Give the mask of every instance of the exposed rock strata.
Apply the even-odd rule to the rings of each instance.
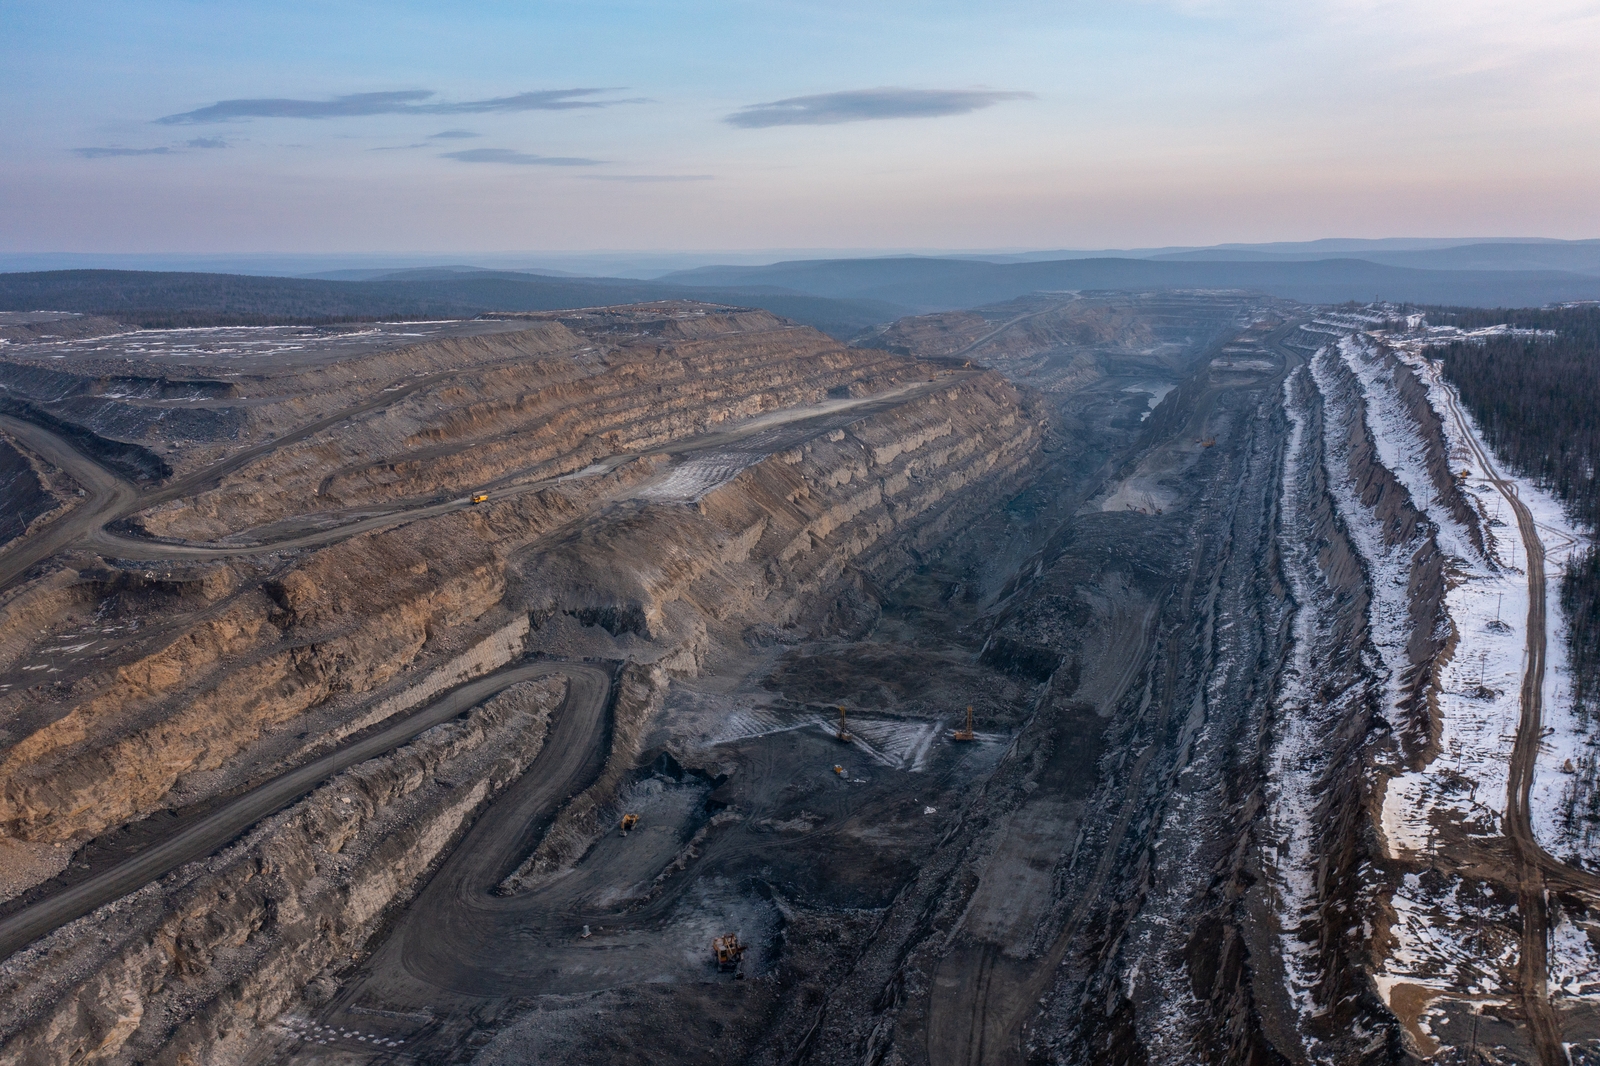
[[[227,478],[219,488],[159,508],[142,519],[145,528],[161,536],[206,538],[300,514],[445,492],[454,494],[510,476],[526,480],[572,473],[605,456],[646,451],[681,438],[768,411],[843,395],[880,391],[917,373],[906,361],[845,352],[823,334],[786,325],[764,312],[697,319],[692,330],[675,323],[673,329],[619,338],[602,353],[552,353],[542,332],[539,345],[518,349],[523,333],[495,339],[500,361],[483,363],[471,375],[451,374],[395,403],[258,460]]]
[[[893,582],[963,517],[1004,495],[1038,445],[1038,427],[1016,391],[996,375],[981,375],[908,401],[890,412],[862,419],[756,461],[724,482],[677,501],[630,500],[530,556],[521,569],[530,609],[538,616],[574,615],[620,634],[629,632],[679,653],[662,661],[671,669],[693,674],[708,647],[708,633],[723,640],[758,639],[762,625],[797,635],[860,627],[863,619],[849,616],[852,597],[840,602],[836,591],[854,581]]]
[[[286,344],[275,357],[188,363],[170,359],[149,367],[140,360],[85,352],[61,361],[51,358],[57,352],[13,349],[0,362],[0,378],[26,418],[69,428],[85,446],[114,457],[121,453],[151,457],[145,462],[170,463],[179,474],[188,473],[246,447],[294,430],[388,388],[472,372],[481,368],[583,347],[579,337],[549,316],[543,320],[498,324],[490,335],[448,337],[422,344],[397,336],[384,343],[355,344],[353,354],[329,354],[315,343]],[[340,334],[371,332],[359,327],[318,331],[336,340]],[[152,454],[157,447],[166,450],[166,457]]]
[[[0,431],[0,547],[25,534],[34,522],[62,505],[52,489],[50,475],[9,436]]]
[[[376,438],[351,431],[350,457],[378,439],[427,462],[351,467],[335,436],[307,439],[231,476],[212,495],[214,510],[257,524],[333,490],[318,470],[351,469],[339,501],[386,501],[499,477],[540,478],[610,456],[608,469],[305,551],[204,566],[131,565],[81,557],[6,593],[0,647],[20,678],[66,628],[139,610],[146,628],[100,660],[87,659],[58,685],[23,685],[0,694],[6,745],[0,752],[0,823],[11,840],[70,848],[167,807],[213,800],[456,683],[573,633],[594,653],[644,660],[624,673],[612,752],[599,783],[564,812],[535,858],[541,871],[578,857],[632,769],[667,673],[688,677],[730,648],[863,630],[877,617],[876,589],[893,583],[1017,486],[1040,445],[1040,412],[998,374],[969,372],[930,383],[928,366],[890,353],[850,351],[762,315],[694,316],[655,323],[635,315],[586,347],[561,323],[538,323],[540,342],[567,353],[558,362],[517,350],[519,333],[456,346],[479,367],[443,369],[448,353],[423,352],[423,368],[445,376],[370,419]],[[337,834],[320,821],[349,791],[339,782],[263,826],[229,854],[184,870],[12,960],[30,991],[0,1025],[17,1061],[198,1061],[235,1054],[248,1028],[279,1013],[322,968],[350,955],[478,807],[532,758],[543,718],[503,718],[497,704],[350,774],[383,794]],[[633,457],[771,410],[830,400],[808,421],[776,424],[719,452]],[[380,354],[343,380],[382,381],[396,355]],[[287,503],[256,496],[261,479],[282,479]],[[427,784],[447,771],[457,790]],[[320,399],[282,402],[311,412]],[[859,409],[836,405],[885,397]]]
[[[630,663],[622,669],[615,683],[611,741],[604,768],[598,781],[564,806],[532,855],[500,884],[501,892],[518,892],[538,878],[578,859],[599,834],[612,827],[599,821],[599,816],[615,801],[623,785],[631,778],[642,750],[642,742],[654,716],[661,710],[667,687],[667,675],[660,667]]]
[[[256,1028],[299,1000],[318,973],[360,951],[392,905],[410,895],[418,876],[448,847],[478,808],[521,773],[541,750],[549,716],[562,700],[563,682],[545,681],[515,684],[459,720],[435,727],[397,751],[348,770],[220,856],[181,869],[165,879],[64,929],[0,967],[6,1006],[0,1009],[0,1059],[23,1066],[62,1063],[181,1063],[231,1060],[256,1039]]]

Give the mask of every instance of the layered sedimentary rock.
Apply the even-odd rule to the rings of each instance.
[[[737,451],[700,458],[641,485],[628,500],[529,556],[520,570],[530,611],[540,617],[570,616],[676,649],[668,665],[692,673],[711,641],[763,640],[763,631],[861,629],[862,619],[850,619],[851,597],[838,592],[861,580],[891,582],[928,546],[949,532],[950,523],[1001,494],[1037,444],[1037,427],[1019,407],[1017,392],[996,376],[983,375],[909,399],[892,410],[794,443],[783,439],[773,454]]]
[[[0,547],[25,533],[34,522],[61,506],[61,500],[53,490],[52,477],[13,440],[0,431]]]
[[[853,351],[764,314],[642,308],[520,322],[492,334],[320,363],[307,357],[203,399],[207,455],[245,457],[132,520],[131,526],[199,544],[188,557],[132,536],[69,552],[6,589],[0,617],[5,685],[0,691],[0,828],[12,843],[81,853],[95,863],[153,814],[219,801],[443,691],[531,652],[640,660],[624,678],[610,738],[616,757],[584,801],[574,804],[539,856],[558,866],[582,849],[632,767],[667,674],[691,676],[716,655],[812,634],[858,631],[876,616],[874,593],[1014,488],[1040,443],[1040,413],[997,374],[943,369],[880,350]],[[513,708],[497,701],[345,776],[383,794],[367,802],[336,781],[258,829],[242,844],[65,929],[12,963],[12,987],[39,990],[15,1000],[3,1022],[5,1054],[21,1061],[183,1061],[232,1054],[241,1031],[300,1001],[319,970],[354,951],[482,804],[533,759],[554,695],[541,688]],[[103,382],[49,412],[114,445],[173,397],[112,397]],[[353,413],[254,455],[240,449],[304,416],[327,419],[339,402]],[[328,535],[289,550],[272,549],[273,523],[307,516]],[[369,532],[341,536],[338,511],[389,507],[394,519]],[[323,824],[348,798],[366,813],[332,836]],[[487,503],[438,506],[467,485],[492,487]],[[282,379],[297,386],[253,408],[255,389]],[[214,539],[243,529],[268,544],[230,548]],[[174,485],[196,467],[191,455],[175,462]],[[88,930],[118,931],[99,945]]]
[[[360,764],[253,831],[247,839],[205,862],[195,863],[98,913],[69,926],[0,967],[6,1005],[0,1012],[0,1031],[6,1062],[42,1065],[63,1062],[200,1062],[230,1059],[252,1040],[257,1026],[317,989],[318,973],[360,951],[390,906],[403,898],[481,805],[515,779],[541,751],[550,715],[562,700],[560,681],[515,684],[460,720],[438,726],[393,753]]]

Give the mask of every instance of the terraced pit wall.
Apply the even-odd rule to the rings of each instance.
[[[1279,1048],[1315,1047],[1341,1061],[1400,1062],[1406,1052],[1400,1029],[1371,979],[1393,917],[1386,910],[1379,810],[1385,777],[1426,758],[1438,732],[1430,699],[1440,662],[1454,639],[1444,607],[1446,574],[1434,527],[1418,510],[1395,474],[1379,460],[1360,385],[1334,346],[1319,353],[1285,383],[1285,404],[1294,427],[1285,464],[1281,567],[1297,615],[1278,684],[1276,718],[1264,757],[1265,802],[1253,827],[1266,877],[1246,898],[1254,915],[1246,929],[1253,950],[1270,963],[1257,963],[1261,974],[1282,973],[1289,995],[1258,982],[1257,994],[1275,1006],[1266,1017],[1266,1035]],[[1409,369],[1389,360],[1395,396],[1408,406],[1428,401]],[[1429,444],[1428,467],[1447,469],[1437,416],[1417,420]],[[1448,501],[1454,480],[1444,477],[1439,499]]]
[[[594,410],[585,433],[566,432],[589,448],[658,443],[797,401],[867,398],[915,383],[900,400],[784,430],[740,459],[732,476],[674,493],[666,458],[625,462],[613,469],[304,551],[218,563],[54,568],[7,596],[14,667],[42,656],[57,630],[137,612],[153,635],[61,684],[37,684],[0,693],[0,716],[11,732],[0,759],[0,827],[12,841],[71,849],[160,810],[208,800],[306,759],[383,707],[406,708],[405,690],[460,663],[466,677],[545,646],[559,626],[644,663],[645,678],[693,674],[708,658],[749,642],[864,629],[876,616],[876,595],[1013,490],[1039,448],[1039,417],[1028,399],[994,373],[967,373],[929,384],[927,367],[883,352],[853,353],[781,324],[699,323],[707,335],[591,368],[583,386],[566,392],[572,411]],[[443,762],[403,770],[409,836],[352,830],[375,857],[403,838],[405,862],[350,866],[337,856],[356,852],[311,834],[306,848],[236,852],[189,866],[15,957],[14,986],[56,991],[19,1001],[0,1028],[19,1061],[188,1061],[207,1058],[293,1002],[336,953],[352,951],[483,802],[530,760],[534,726],[488,729],[508,755],[449,771],[454,790],[429,786]],[[475,387],[433,420],[433,440],[450,439],[457,465],[481,456],[487,470],[545,439],[548,408],[486,401]],[[599,792],[563,823],[572,839],[543,853],[558,865],[580,852],[608,798]],[[300,458],[271,468],[292,486],[337,444],[308,441]],[[402,751],[349,772],[380,776],[418,756]],[[393,492],[413,496],[438,483],[426,471]],[[255,831],[285,833],[305,803]],[[618,768],[627,764],[630,729],[619,729]],[[97,947],[98,929],[120,930]]]
[[[47,472],[9,437],[0,432],[0,498],[6,505],[0,516],[0,549],[13,540],[25,534],[35,521],[55,510],[62,503],[52,491],[52,480]]]
[[[258,1028],[309,996],[314,1001],[334,986],[319,973],[340,968],[381,926],[382,920],[470,823],[472,816],[526,768],[542,749],[549,719],[565,693],[562,681],[515,684],[463,718],[431,729],[404,747],[345,772],[218,855],[194,864],[71,925],[0,966],[0,1060],[20,1066],[47,1066],[58,1063],[187,1063],[237,1060],[255,1039]]]

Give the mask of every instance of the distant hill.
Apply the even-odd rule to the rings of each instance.
[[[841,337],[849,337],[867,327],[897,318],[908,309],[872,300],[830,298],[766,287],[735,290],[719,287],[689,287],[622,279],[553,277],[516,272],[431,269],[385,274],[365,280],[336,280],[174,272],[79,270],[0,274],[0,310],[49,310],[101,314],[144,327],[158,327],[415,317],[464,317],[488,311],[541,311],[671,299],[687,299],[759,307]]]
[[[1575,241],[1571,242],[1501,242],[1460,245],[1446,248],[1393,250],[1384,248],[1343,253],[1339,257],[1388,265],[1433,270],[1451,270],[1536,272],[1553,271],[1600,275],[1600,241]],[[1329,255],[1305,251],[1277,251],[1214,248],[1167,252],[1144,257],[1152,260],[1195,262],[1215,261],[1238,262],[1282,262],[1327,260]]]
[[[1207,288],[1247,289],[1309,303],[1335,303],[1371,299],[1478,306],[1520,306],[1600,298],[1600,277],[1564,270],[1420,269],[1346,258],[1300,261],[1281,257],[1250,261],[1112,258],[996,263],[967,259],[897,257],[889,258],[789,262],[760,267],[708,267],[667,275],[659,281],[686,286],[749,287],[763,285],[830,298],[875,300],[930,311],[969,307],[1007,300],[1035,291],[1136,290]]]
[[[1489,307],[1600,299],[1600,242],[1489,242],[1440,248],[1404,248],[1382,245],[1357,257],[1302,259],[1303,246],[1280,252],[1255,248],[1206,250],[1211,256],[1238,255],[1237,259],[1193,259],[1190,252],[1163,253],[1159,258],[1103,257],[1001,262],[978,259],[912,256],[798,261],[759,266],[710,266],[647,280],[485,270],[464,266],[424,267],[333,279],[188,272],[72,270],[0,274],[0,310],[51,310],[103,315],[146,328],[409,317],[467,317],[487,311],[545,311],[677,298],[762,308],[845,339],[906,314],[984,306],[1043,291],[1242,289],[1315,304],[1374,300]]]

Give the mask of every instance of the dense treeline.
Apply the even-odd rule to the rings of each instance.
[[[529,275],[473,274],[414,280],[335,281],[316,279],[201,273],[97,270],[0,274],[0,310],[66,310],[107,315],[127,321],[133,317],[211,313],[243,320],[462,315],[491,310],[545,310],[648,298],[642,287]]]
[[[1600,459],[1600,344],[1587,343],[1559,334],[1554,338],[1493,337],[1478,341],[1457,341],[1441,351],[1446,371],[1497,450],[1515,468],[1561,495],[1573,516],[1593,528],[1600,528],[1600,493],[1596,492],[1596,464]]]
[[[361,320],[459,318],[494,311],[546,311],[673,299],[684,299],[763,308],[843,338],[899,316],[905,309],[874,301],[823,297],[778,291],[701,288],[627,279],[558,277],[514,272],[448,271],[428,275],[402,271],[389,278],[355,281],[176,272],[75,270],[0,274],[0,311],[67,311],[102,315],[146,328],[225,325],[319,324]]]
[[[1592,350],[1600,347],[1600,304],[1562,307],[1505,309],[1459,308],[1418,308],[1432,325],[1453,325],[1469,330],[1504,324],[1519,329],[1533,329],[1556,332],[1562,339],[1588,346]]]
[[[1431,324],[1473,329],[1503,323],[1519,328],[1553,331],[1555,336],[1538,338],[1503,336],[1452,343],[1441,352],[1446,372],[1498,454],[1517,470],[1558,493],[1572,516],[1592,530],[1600,527],[1600,340],[1600,306],[1580,307],[1491,311],[1472,309],[1422,309]],[[1600,710],[1600,552],[1592,548],[1565,576],[1562,599],[1570,622],[1570,643],[1578,699],[1587,708]]]

